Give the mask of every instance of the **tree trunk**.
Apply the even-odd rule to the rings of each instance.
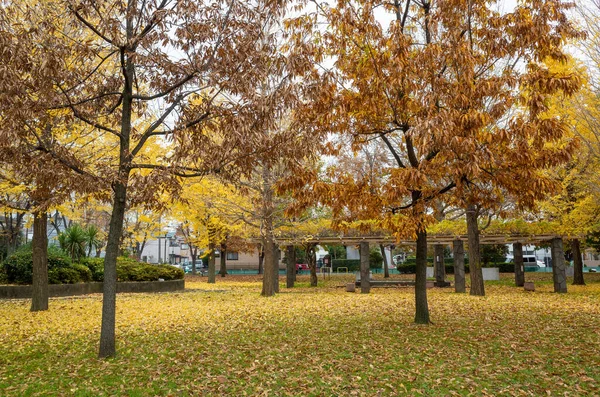
[[[523,251],[522,247],[522,243],[518,242],[513,243],[513,256],[514,260],[513,260],[515,268],[515,285],[518,287],[523,287],[525,281],[524,272]]]
[[[197,247],[193,247],[190,243],[190,250],[192,261],[192,274],[195,275],[197,274],[196,264],[197,258]]]
[[[263,264],[264,262],[263,282],[261,295],[268,297],[275,295],[274,282],[274,274],[273,270],[274,260],[273,261],[274,251],[273,253],[274,243],[265,236],[262,237],[263,243],[263,247],[264,257]]]
[[[274,210],[273,203],[273,188],[271,184],[271,171],[268,165],[263,165],[262,176],[262,182],[263,186],[262,193],[262,206],[263,246],[265,251],[263,285],[262,296],[273,296],[277,291],[274,284],[278,282],[278,268],[276,265],[276,257],[273,224],[273,214]],[[275,273],[277,270],[277,278]]]
[[[552,257],[552,264],[554,287],[554,292],[561,293],[567,293],[567,288],[566,275],[565,262],[562,238],[553,238],[552,241],[552,247],[551,251]]]
[[[361,287],[361,293],[366,294],[370,293],[370,276],[369,255],[370,251],[369,250],[369,242],[361,242],[359,252],[360,250],[360,265]]]
[[[470,288],[470,295],[479,296],[485,296],[485,291],[482,271],[480,249],[479,239],[478,218],[477,209],[472,204],[468,206],[466,213],[468,234],[469,254],[469,263],[471,287]]]
[[[306,253],[308,264],[310,271],[310,287],[317,287],[318,281],[316,270],[316,261],[315,244],[308,244],[306,247]]]
[[[427,235],[425,230],[421,230],[417,232],[416,251],[416,263],[415,286],[415,305],[416,309],[415,316],[415,323],[420,324],[429,324],[430,320],[428,307],[426,282],[427,254]]]
[[[259,259],[258,268],[258,273],[259,275],[264,273],[264,251],[263,246],[262,244],[258,244],[258,261]]]
[[[385,248],[383,244],[380,244],[379,246],[381,253],[383,257],[384,273],[384,278],[389,278],[389,266],[386,254],[386,252]]]
[[[444,258],[444,246],[440,244],[436,244],[434,247],[434,262],[435,280],[436,278],[435,285],[437,287],[445,287],[449,284],[445,280],[446,276]]]
[[[220,277],[225,277],[228,273],[227,274],[226,263],[226,244],[222,242],[221,247],[220,267],[220,272],[218,273],[222,276]]]
[[[286,248],[286,288],[293,288],[294,286],[296,269],[295,268],[296,261],[295,258],[295,247],[292,245],[288,245]]]
[[[208,278],[208,283],[216,283],[216,273],[215,252],[215,244],[213,243],[209,243],[209,247]]]
[[[580,241],[577,239],[573,239],[571,242],[571,248],[573,255],[574,270],[574,274],[573,285],[586,285],[584,280],[583,269],[583,263],[580,246]]]
[[[47,230],[47,216],[45,212],[35,212],[34,217],[32,247],[33,271],[32,298],[31,311],[43,311],[48,310],[48,274],[47,251],[48,247]]]
[[[119,180],[114,183],[114,198],[107,245],[104,263],[102,321],[99,354],[99,358],[114,356],[116,352],[115,343],[116,303],[116,289],[117,279],[116,264],[119,251],[119,244],[122,233],[123,223],[126,207],[126,188],[128,172],[124,176],[124,180]]]
[[[278,245],[274,243],[273,246],[273,265],[272,269],[273,273],[273,277],[274,291],[279,294],[279,269],[280,255],[280,251]]]
[[[164,263],[162,262],[161,247],[161,238],[159,235],[158,240],[158,263]]]
[[[464,245],[462,240],[457,239],[453,241],[454,273],[455,283],[455,292],[460,293],[466,292],[465,277],[465,264]]]

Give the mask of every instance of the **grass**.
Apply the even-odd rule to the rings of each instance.
[[[453,293],[451,289],[428,290],[432,326],[414,326],[414,290],[410,288],[377,288],[368,295],[346,293],[341,286],[352,277],[320,279],[319,288],[308,288],[308,277],[300,277],[297,288],[287,291],[282,283],[281,293],[272,298],[261,298],[259,277],[244,276],[217,278],[217,284],[207,285],[204,277],[187,278],[186,292],[158,294],[124,294],[118,296],[117,319],[118,357],[106,360],[96,359],[102,296],[51,299],[49,312],[30,314],[28,301],[0,301],[0,396],[70,395],[77,396],[127,396],[246,395],[285,396],[474,395],[479,396],[600,395],[600,275],[587,275],[587,287],[569,286],[569,294],[552,294],[551,274],[526,274],[528,281],[536,281],[536,292],[530,293],[511,286],[512,275],[503,275],[501,282],[486,282],[486,298]]]

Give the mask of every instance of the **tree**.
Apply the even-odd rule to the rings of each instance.
[[[371,140],[381,139],[393,160],[393,165],[384,169],[386,182],[373,185],[330,167],[326,180],[316,180],[314,172],[298,172],[293,180],[287,181],[287,188],[305,203],[319,201],[333,207],[334,225],[341,226],[352,219],[377,220],[380,226],[398,235],[416,238],[416,323],[429,323],[425,277],[427,241],[426,227],[433,222],[430,212],[432,201],[449,192],[465,200],[468,208],[481,201],[470,189],[474,184],[512,186],[519,189],[525,203],[532,200],[534,191],[548,184],[538,178],[535,170],[546,165],[548,161],[566,161],[569,151],[557,144],[565,131],[565,125],[561,120],[545,117],[546,98],[559,91],[572,94],[578,86],[577,75],[552,73],[540,63],[548,57],[564,61],[561,45],[568,39],[582,36],[571,25],[565,14],[569,6],[557,0],[545,0],[516,6],[512,12],[501,14],[493,10],[494,2],[474,0],[469,2],[450,0],[433,2],[408,0],[404,2],[340,1],[335,7],[317,2],[317,12],[297,18],[292,24],[298,31],[296,44],[313,56],[322,73],[317,73],[313,100],[297,110],[299,124],[310,130],[318,129],[352,137],[352,148],[357,151]],[[375,12],[388,13],[394,20],[387,26]],[[499,167],[503,170],[490,178],[485,174]],[[333,59],[333,69],[322,65],[326,59]],[[478,246],[475,232],[471,246]],[[302,187],[311,181],[309,190]]]
[[[35,76],[19,76],[20,85],[24,79],[54,95],[45,97],[43,106],[67,110],[69,115],[88,125],[91,130],[90,141],[99,136],[106,136],[116,148],[112,161],[94,165],[103,173],[95,175],[110,184],[112,191],[112,212],[105,259],[103,313],[99,355],[105,357],[115,355],[115,319],[116,263],[127,205],[152,202],[157,194],[166,189],[176,197],[178,178],[218,173],[224,177],[236,178],[249,164],[255,151],[270,150],[259,145],[252,127],[256,102],[254,81],[264,81],[271,52],[267,50],[271,43],[264,31],[265,21],[279,17],[284,10],[279,2],[216,2],[201,4],[191,0],[151,2],[125,1],[58,0],[31,5],[45,12],[23,12],[29,17],[23,35],[14,35],[11,45],[23,53],[34,54],[28,61],[37,69]],[[41,141],[39,150],[64,161],[65,147],[50,146]],[[160,154],[156,162],[148,161],[148,147],[154,147]],[[23,21],[7,19],[12,28]],[[46,26],[43,30],[26,30],[37,25]],[[66,18],[66,28],[57,25]],[[67,166],[78,168],[72,161]],[[29,11],[30,4],[21,6]],[[265,115],[263,122],[270,122]]]

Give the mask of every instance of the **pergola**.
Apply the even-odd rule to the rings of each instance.
[[[393,236],[379,235],[349,236],[340,235],[336,236],[329,236],[309,235],[307,236],[283,236],[275,238],[277,245],[295,245],[302,244],[355,245],[366,242],[370,244],[382,244],[387,245],[391,244],[400,245],[414,245],[416,241],[408,239],[397,239]],[[556,238],[563,238],[563,235],[553,234],[539,234],[535,235],[515,234],[480,234],[480,244],[510,244],[514,243],[529,244],[538,244],[544,242],[549,242]],[[428,245],[451,245],[456,241],[467,241],[467,235],[427,235],[427,241]],[[257,238],[256,242],[260,242]]]
[[[522,246],[530,244],[550,243],[553,266],[554,292],[567,292],[566,275],[566,268],[563,245],[563,236],[559,234],[519,234],[515,233],[497,234],[483,234],[479,235],[480,245],[503,244],[513,244],[515,271],[515,281],[517,286],[524,286],[524,271],[522,251]],[[356,245],[360,247],[361,292],[366,293],[370,292],[369,267],[369,245],[374,244],[405,246],[415,245],[415,241],[408,239],[398,239],[394,236],[381,234],[351,235],[310,235],[276,236],[275,241],[276,245],[288,247],[289,252],[293,252],[293,246],[310,244],[321,245]],[[444,246],[452,245],[453,249],[455,280],[455,290],[463,293],[465,289],[464,250],[464,242],[468,240],[468,235],[432,234],[427,236],[427,244],[434,246],[434,252],[435,285],[441,287],[449,285],[445,280],[445,266],[443,256]],[[258,243],[260,239],[253,239]]]

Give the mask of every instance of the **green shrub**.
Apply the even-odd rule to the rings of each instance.
[[[184,279],[184,274],[183,270],[170,265],[155,265],[137,261],[131,258],[119,257],[117,261],[117,277],[118,281],[155,281],[159,279],[169,280]]]
[[[103,279],[104,265],[104,258],[85,258],[80,261],[81,264],[85,266],[90,270],[91,274],[92,280],[96,282],[102,282],[104,278]]]
[[[57,247],[51,245],[48,250],[48,275],[50,284],[71,284],[79,282],[103,281],[104,258],[83,258],[80,263],[72,264],[69,257]],[[117,281],[155,281],[159,279],[169,280],[184,279],[183,270],[170,265],[154,265],[137,261],[131,258],[119,257],[117,261]],[[15,284],[32,284],[32,250],[30,245],[21,248],[11,255],[0,268],[0,283]]]
[[[3,272],[6,276],[6,282],[13,284],[32,284],[32,270],[33,266],[32,251],[32,246],[29,244],[21,247],[7,258],[3,264]],[[61,268],[67,268],[71,266],[71,262],[69,257],[57,247],[53,246],[48,246],[48,269],[49,271]]]
[[[77,283],[81,281],[80,274],[77,270],[71,267],[58,267],[60,268],[48,269],[48,278],[49,284],[73,284]]]
[[[341,267],[347,267],[349,272],[360,271],[360,260],[356,259],[333,259],[332,262],[333,272],[337,271],[337,269]]]
[[[353,272],[360,271],[360,259],[333,259],[332,262],[333,272],[337,271],[338,268],[343,267],[347,267],[349,272]],[[372,261],[370,256],[370,269],[381,269],[383,259],[380,255],[381,262],[376,261]]]
[[[81,264],[72,264],[71,267],[74,270],[78,272],[80,281],[83,282],[90,282],[93,280],[92,277],[92,273],[90,269],[86,266]]]
[[[377,249],[371,250],[369,254],[369,263],[370,269],[381,269],[383,264],[383,257],[381,253],[378,248]]]

